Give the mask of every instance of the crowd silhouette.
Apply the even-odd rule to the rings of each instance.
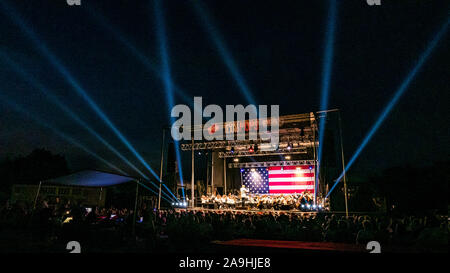
[[[79,241],[91,251],[118,251],[129,249],[148,251],[165,250],[169,251],[190,250],[200,250],[209,245],[211,241],[244,238],[287,240],[314,242],[336,242],[354,244],[364,244],[375,239],[385,246],[399,246],[417,249],[446,249],[449,227],[447,217],[432,212],[419,216],[401,216],[375,214],[371,215],[351,215],[347,218],[343,215],[328,213],[290,213],[279,211],[232,211],[226,210],[208,211],[200,209],[196,211],[176,210],[158,210],[144,206],[135,213],[132,209],[122,208],[86,208],[79,204],[68,203],[49,206],[46,201],[41,201],[35,209],[30,205],[19,203],[12,205],[6,203],[0,210],[0,232],[6,234],[19,231],[29,231],[33,240],[42,243],[51,248],[73,240]]]

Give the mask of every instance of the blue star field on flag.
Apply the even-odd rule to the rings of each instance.
[[[243,182],[246,188],[249,189],[249,193],[252,194],[268,194],[269,192],[269,178],[268,169],[265,167],[262,167],[258,168],[246,168],[242,169],[242,176]]]

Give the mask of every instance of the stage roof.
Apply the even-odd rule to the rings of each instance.
[[[103,187],[112,186],[120,184],[129,182],[135,180],[134,178],[110,173],[93,170],[85,170],[83,171],[77,172],[69,175],[47,180],[43,182],[45,183],[65,185],[75,186],[94,187]]]

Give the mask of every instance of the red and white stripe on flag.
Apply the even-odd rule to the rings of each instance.
[[[296,166],[286,166],[268,167],[269,194],[287,194],[302,193],[306,191],[314,195],[315,185],[314,166],[310,165],[300,165]]]

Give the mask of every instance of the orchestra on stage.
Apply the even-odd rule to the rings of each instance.
[[[221,195],[216,193],[209,195],[202,195],[201,202],[203,208],[218,209],[257,209],[261,210],[265,209],[284,210],[318,210],[322,208],[322,204],[320,198],[314,205],[313,195],[307,191],[296,194],[249,194],[249,190],[243,185],[240,190],[240,194],[238,195],[229,193]]]

